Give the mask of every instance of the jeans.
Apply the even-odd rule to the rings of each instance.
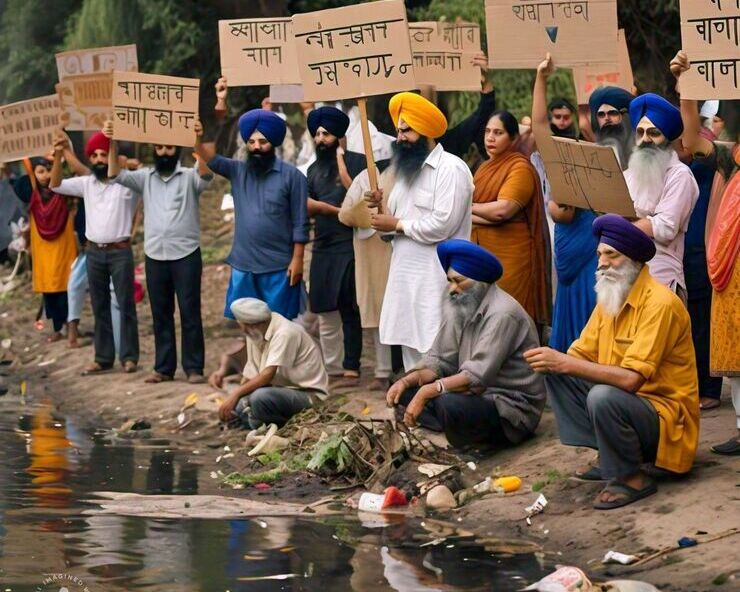
[[[279,427],[283,426],[292,416],[307,408],[312,406],[311,398],[308,392],[290,388],[269,386],[257,389],[248,396],[242,397],[235,408],[235,412],[245,426],[255,430],[264,424],[275,423]]]
[[[186,374],[203,374],[204,362],[204,340],[201,313],[201,286],[202,264],[201,252],[199,248],[192,253],[181,259],[169,261],[160,261],[145,257],[145,264],[147,285],[152,313],[155,347],[155,372],[172,377],[177,369],[177,351],[174,313],[176,297],[180,315],[182,352],[182,367]]]

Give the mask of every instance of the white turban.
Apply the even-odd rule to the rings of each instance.
[[[241,298],[232,302],[230,306],[231,311],[237,321],[243,322],[249,324],[255,324],[271,320],[271,311],[267,304],[261,300],[254,298]]]

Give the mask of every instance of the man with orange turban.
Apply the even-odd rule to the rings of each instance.
[[[388,212],[373,214],[372,227],[376,230],[389,233],[394,242],[388,281],[384,297],[380,321],[380,338],[382,343],[402,345],[404,367],[408,371],[419,362],[423,353],[429,350],[440,327],[442,306],[447,280],[437,261],[436,244],[451,238],[469,238],[471,227],[472,176],[466,164],[459,158],[445,151],[441,144],[434,145],[433,139],[442,136],[447,128],[447,120],[436,106],[418,94],[404,92],[394,95],[389,104],[389,111],[398,133],[392,160],[396,181],[388,199]],[[371,205],[380,205],[383,192],[376,191],[367,198]]]

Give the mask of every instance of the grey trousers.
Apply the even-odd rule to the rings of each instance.
[[[594,448],[599,451],[601,475],[605,479],[618,479],[632,475],[638,471],[641,464],[654,462],[657,451],[660,431],[658,414],[653,406],[646,399],[612,386],[593,383],[566,375],[552,374],[544,378],[551,406],[555,414],[561,442],[566,445]]]
[[[290,388],[269,386],[257,389],[248,396],[241,398],[234,411],[245,426],[255,430],[264,424],[276,423],[280,428],[294,415],[307,408],[312,406],[311,398],[308,392]]]

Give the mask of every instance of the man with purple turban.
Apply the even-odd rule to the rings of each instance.
[[[539,422],[546,398],[543,379],[531,369],[524,358],[524,352],[538,345],[539,341],[533,321],[517,301],[495,284],[504,272],[499,260],[485,249],[466,240],[452,239],[439,243],[435,249],[448,283],[448,297],[442,307],[442,324],[431,347],[415,367],[391,386],[386,395],[388,405],[403,407],[403,421],[408,425],[420,424],[431,430],[444,431],[451,445],[457,447],[467,446],[493,448],[519,443],[533,433]]]
[[[227,260],[232,269],[223,316],[233,319],[231,303],[239,298],[252,297],[266,302],[272,310],[289,319],[295,318],[301,311],[302,282],[304,247],[308,240],[307,187],[305,177],[293,166],[276,157],[275,148],[281,145],[286,133],[286,124],[276,113],[262,109],[253,109],[243,114],[238,121],[239,133],[247,145],[247,158],[243,161],[216,155],[212,147],[197,142],[195,150],[212,171],[229,179],[234,200],[235,224],[233,246]]]
[[[598,268],[596,274],[597,305],[580,336],[565,354],[543,346],[524,353],[525,357],[535,371],[546,375],[545,382],[558,427],[561,443],[571,446],[584,446],[598,450],[598,464],[576,474],[582,480],[609,481],[594,502],[594,508],[603,510],[621,507],[655,493],[658,489],[653,479],[640,470],[641,464],[650,464],[673,473],[687,473],[692,466],[698,443],[699,425],[699,406],[695,359],[688,313],[677,296],[651,276],[646,264],[657,252],[650,237],[629,221],[609,213],[594,220],[593,231],[598,241]]]
[[[655,241],[657,252],[649,264],[650,272],[653,277],[679,295],[683,302],[687,301],[686,283],[683,270],[684,240],[692,211],[699,195],[699,188],[689,167],[681,162],[671,143],[679,138],[684,130],[680,112],[676,107],[658,95],[647,93],[631,101],[629,109],[632,125],[635,130],[636,148],[630,157],[628,168],[624,176],[639,219],[636,223],[638,227]]]
[[[353,178],[366,168],[364,155],[344,150],[340,145],[350,123],[349,117],[336,107],[324,106],[311,111],[307,118],[307,127],[315,143],[316,161],[310,165],[307,172],[308,186],[308,211],[315,221],[310,270],[310,284],[309,301],[311,311],[318,315],[320,343],[325,365],[330,377],[339,377],[343,387],[358,384],[362,346],[362,328],[355,287],[355,264],[352,228],[341,223],[337,216]]]

